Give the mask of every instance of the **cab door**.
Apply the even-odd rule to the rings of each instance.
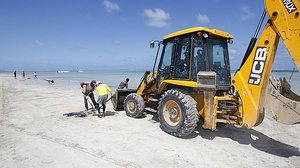
[[[163,42],[164,46],[161,56],[160,62],[158,68],[157,86],[159,86],[162,81],[166,79],[171,79],[174,68],[173,63],[172,65],[173,58],[173,54],[175,47],[175,41],[173,40],[168,40],[170,41],[165,41]]]
[[[186,80],[190,79],[190,64],[191,58],[190,60],[191,50],[191,42],[190,44],[191,36],[189,35],[185,35],[187,36],[182,36],[178,37],[176,44],[176,48],[174,58],[175,67],[174,68],[173,79],[181,79]]]

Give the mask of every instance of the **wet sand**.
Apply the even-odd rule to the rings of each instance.
[[[267,116],[261,125],[252,129],[239,129],[232,126],[224,126],[213,132],[201,128],[200,124],[190,136],[183,138],[174,137],[162,131],[156,114],[149,112],[143,117],[139,119],[128,118],[124,111],[114,111],[110,101],[107,106],[107,117],[99,118],[90,113],[87,117],[62,116],[64,113],[79,112],[84,109],[82,97],[79,86],[74,86],[51,84],[39,79],[24,80],[20,79],[13,79],[11,75],[0,74],[0,167],[98,167],[216,167],[300,167],[300,124],[291,126],[278,123],[271,118]]]

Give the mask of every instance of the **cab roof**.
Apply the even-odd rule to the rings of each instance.
[[[194,28],[189,28],[178,31],[175,32],[167,35],[163,37],[163,41],[164,40],[174,37],[186,34],[197,32],[201,31],[204,32],[208,33],[209,35],[213,35],[229,39],[233,38],[232,35],[226,32],[216,29],[211,29],[203,27],[192,27]]]

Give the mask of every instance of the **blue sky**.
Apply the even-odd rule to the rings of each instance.
[[[149,41],[153,39],[160,39],[165,35],[181,29],[197,26],[220,29],[231,33],[234,37],[234,44],[230,45],[231,68],[235,69],[239,66],[250,39],[254,32],[264,7],[263,1],[257,0],[252,1],[246,0],[177,0],[154,0],[148,1],[136,0],[15,0],[0,0],[0,70],[39,70],[92,69],[116,69],[147,70],[151,69],[154,61],[156,49],[149,49]],[[291,69],[295,67],[284,47],[280,44],[273,69]]]

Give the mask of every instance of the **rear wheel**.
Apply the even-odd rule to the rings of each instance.
[[[145,104],[143,98],[139,95],[135,93],[132,93],[127,96],[126,97],[124,101],[124,108],[126,112],[126,115],[134,118],[138,118],[138,117],[142,116],[143,112],[144,112]]]
[[[182,93],[182,92],[175,90],[167,90],[163,95],[159,103],[158,110],[158,115],[161,125],[162,129],[166,132],[172,135],[179,137],[186,136],[193,132],[199,120],[198,118],[198,114],[196,102],[190,95]]]

